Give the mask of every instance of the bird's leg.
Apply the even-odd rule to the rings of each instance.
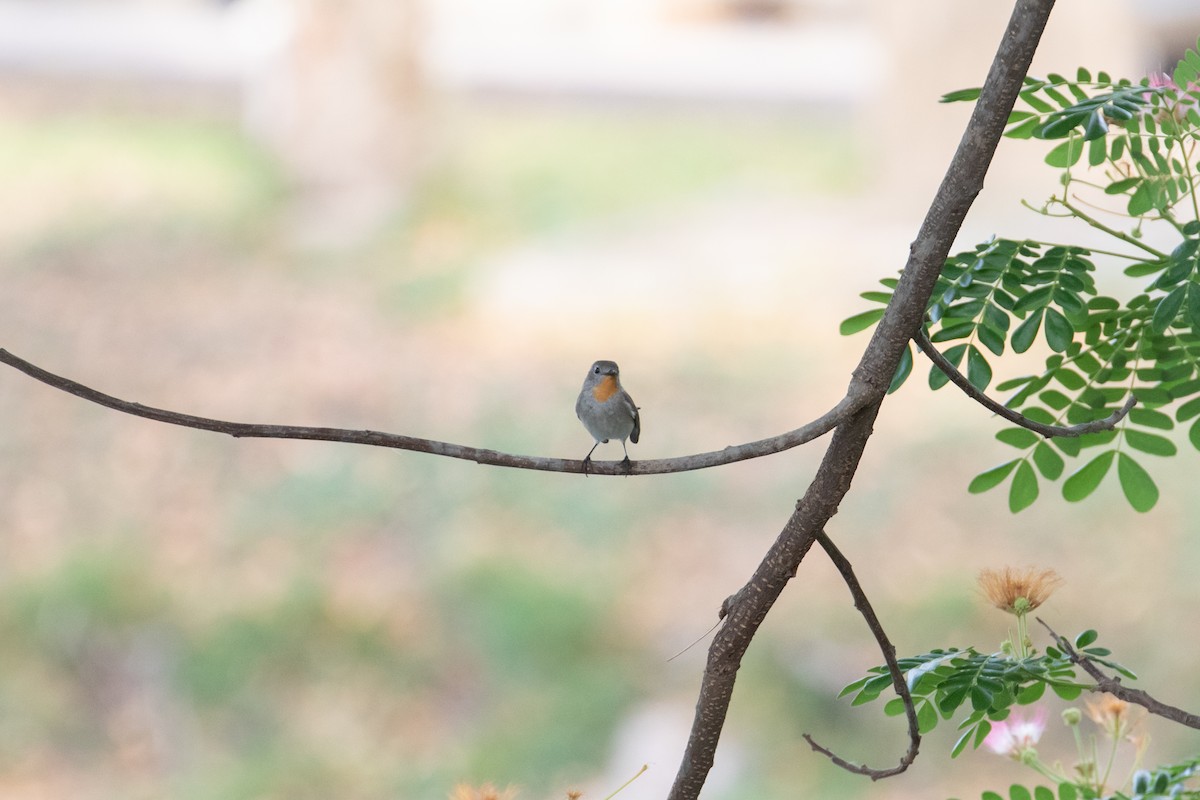
[[[623,449],[625,454],[622,464],[626,475],[632,474],[632,464],[627,451],[625,440],[622,440]]]
[[[592,454],[600,442],[598,440],[593,446],[593,447],[588,453],[583,460],[583,473],[585,477],[588,477]]]

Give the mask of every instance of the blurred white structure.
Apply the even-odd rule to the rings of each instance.
[[[104,0],[0,0],[0,74],[73,76],[82,80],[126,79],[149,82],[216,83],[249,88],[282,59],[301,71],[307,58],[321,58],[336,48],[370,63],[384,53],[384,69],[400,50],[432,85],[445,88],[552,94],[802,102],[860,99],[896,52],[904,49],[912,23],[947,28],[947,46],[968,46],[993,30],[972,14],[983,9],[948,0],[928,0],[918,6],[870,0],[535,0],[232,0]],[[1195,40],[1200,30],[1200,5],[1192,0],[1103,0],[1104,9],[1137,26],[1128,29],[1124,41],[1150,66]],[[1098,17],[1095,2],[1060,2],[1052,28]],[[988,4],[987,19],[1006,17],[1009,4]],[[361,78],[345,65],[346,75],[311,75],[312,80]],[[937,63],[937,52],[926,52],[928,62]]]
[[[1,0],[0,5],[0,71],[25,75],[46,75],[87,80],[123,79],[150,82],[216,83],[238,84],[248,79],[263,64],[281,52],[288,35],[287,1],[263,0],[223,7],[212,3],[44,2],[37,0]]]
[[[944,91],[981,79],[998,30],[1010,12],[1008,2],[980,4],[949,0],[904,4],[882,0],[320,0],[0,0],[0,114],[12,82],[49,81],[51,92],[101,92],[115,86],[150,87],[156,109],[204,92],[220,96],[277,155],[313,204],[298,221],[301,229],[369,225],[400,200],[428,149],[426,100],[433,90],[563,98],[703,102],[804,110],[830,106],[854,113],[867,126],[904,124],[911,129],[907,144],[883,137],[880,161],[898,172],[883,179],[904,186],[929,163],[919,148],[942,154],[957,129],[936,115],[914,114]],[[1059,3],[1038,59],[1066,71],[1081,63],[1127,75],[1161,68],[1200,32],[1200,4],[1193,0],[1065,0]]]

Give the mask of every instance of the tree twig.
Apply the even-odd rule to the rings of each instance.
[[[1071,662],[1081,667],[1097,684],[1090,691],[1110,694],[1122,700],[1145,708],[1148,712],[1193,729],[1200,729],[1200,716],[1174,706],[1161,702],[1143,690],[1129,688],[1122,684],[1120,678],[1107,676],[1086,654],[1080,654],[1066,638],[1059,635],[1040,617],[1036,619],[1048,631],[1059,649],[1065,653]]]
[[[0,361],[48,385],[88,401],[125,413],[165,423],[224,434],[238,438],[270,438],[330,441],[401,449],[472,461],[480,464],[552,472],[582,473],[584,465],[581,460],[518,455],[404,435],[365,430],[235,422],[196,416],[157,408],[116,398],[69,379],[51,373],[0,348]],[[773,437],[705,453],[672,458],[634,461],[627,467],[621,461],[591,462],[588,474],[621,476],[672,473],[713,467],[781,452],[816,439],[832,430],[867,402],[865,395],[849,392],[838,404],[818,418],[794,430]]]
[[[896,767],[881,769],[873,768],[847,761],[819,743],[807,732],[802,735],[813,750],[826,756],[835,764],[849,771],[877,780],[902,773],[912,764],[918,754],[921,738],[918,719],[906,679],[897,662],[895,647],[890,641],[857,578],[850,562],[823,530],[816,534],[816,538],[842,576],[854,600],[855,607],[862,615],[878,644],[892,678],[893,687],[903,703],[908,725],[909,747]]]
[[[689,739],[668,800],[696,800],[711,769],[741,661],[759,626],[815,541],[849,490],[880,407],[904,349],[920,325],[945,260],[966,215],[979,192],[1055,0],[1017,0],[961,142],[925,216],[891,300],[853,374],[852,383],[869,396],[869,402],[837,427],[813,480],[784,527],[746,584],[721,606],[727,619],[711,644]]]
[[[970,397],[994,413],[1015,424],[1049,438],[1053,437],[1074,438],[1090,433],[1111,430],[1125,418],[1138,402],[1132,393],[1121,407],[1105,418],[1069,426],[1061,426],[1045,424],[1034,421],[996,401],[974,386],[932,343],[923,324],[913,338],[918,347],[950,381]]]

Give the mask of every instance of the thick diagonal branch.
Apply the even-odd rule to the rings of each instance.
[[[0,348],[0,361],[48,385],[88,401],[125,413],[160,422],[244,438],[272,438],[331,441],[402,449],[473,461],[480,464],[543,471],[582,473],[584,465],[581,460],[519,455],[405,435],[366,430],[234,422],[203,417],[157,408],[116,398],[69,379],[53,374]],[[850,392],[824,415],[796,429],[776,436],[710,452],[672,458],[635,461],[627,468],[619,461],[591,462],[588,475],[639,475],[673,473],[713,467],[777,453],[801,445],[826,434],[864,405],[867,400],[862,393]]]
[[[965,394],[996,414],[1011,422],[1048,438],[1055,437],[1073,438],[1092,433],[1114,429],[1130,412],[1137,403],[1136,397],[1131,394],[1123,405],[1107,417],[1071,426],[1061,426],[1045,424],[1034,421],[996,401],[974,386],[932,343],[922,324],[913,338],[918,347],[951,382],[962,390]]]
[[[725,620],[710,646],[692,728],[682,764],[668,798],[672,800],[693,800],[697,798],[712,764],[743,655],[767,614],[815,540],[814,532],[819,531],[832,515],[840,499],[846,493],[871,431],[879,406],[874,403],[837,428],[814,481],[747,584],[722,605]]]
[[[712,766],[741,660],[755,633],[819,533],[836,512],[853,479],[880,406],[903,351],[920,326],[943,263],[969,209],[981,189],[985,175],[1051,11],[1054,0],[1017,0],[968,126],[913,243],[900,282],[853,375],[850,395],[867,394],[870,402],[837,428],[813,480],[783,529],[746,585],[721,606],[727,620],[710,647],[691,733],[669,800],[693,800],[697,798]]]

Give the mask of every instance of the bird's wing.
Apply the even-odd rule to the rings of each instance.
[[[628,395],[625,395],[633,414],[633,428],[629,438],[632,443],[638,443],[640,432],[640,414],[639,410]]]

